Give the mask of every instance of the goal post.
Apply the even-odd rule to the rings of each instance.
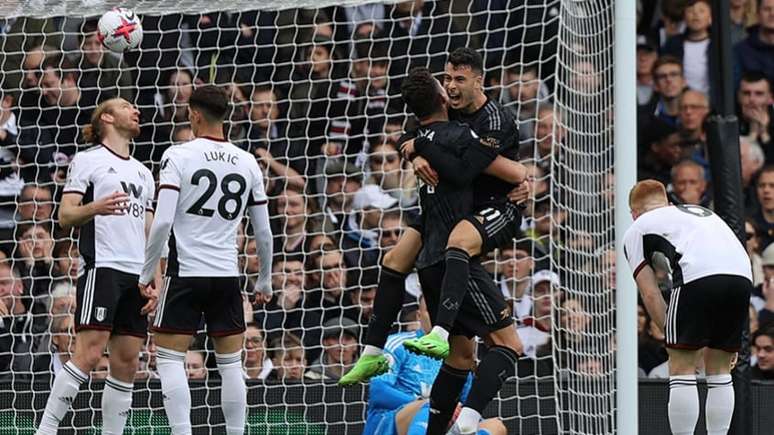
[[[25,288],[25,297],[38,305],[15,324],[19,330],[0,330],[0,338],[12,337],[12,348],[0,349],[0,402],[9,404],[0,415],[0,433],[5,421],[30,422],[40,417],[56,360],[65,351],[68,323],[51,315],[54,302],[68,293],[76,277],[68,268],[77,258],[70,234],[58,230],[53,215],[69,158],[83,147],[76,130],[97,103],[108,96],[124,95],[142,111],[142,133],[134,142],[134,155],[157,172],[162,151],[188,138],[186,96],[197,83],[212,82],[228,87],[233,103],[227,133],[231,141],[264,161],[276,248],[274,283],[278,298],[267,308],[257,307],[247,316],[258,324],[260,338],[251,338],[245,349],[274,367],[268,380],[248,380],[248,433],[355,434],[364,429],[368,387],[337,388],[334,375],[346,366],[334,359],[351,357],[344,335],[364,336],[372,278],[380,257],[417,208],[414,174],[398,160],[393,143],[413,122],[399,96],[399,82],[413,65],[427,65],[440,74],[447,53],[462,45],[478,49],[485,61],[485,92],[505,106],[519,122],[521,157],[537,179],[525,211],[524,236],[488,257],[485,263],[514,308],[532,306],[517,314],[519,333],[530,349],[484,416],[501,418],[510,432],[542,434],[608,434],[637,432],[636,292],[617,242],[630,220],[625,200],[636,173],[634,73],[634,2],[601,0],[390,0],[378,3],[361,0],[169,0],[13,0],[0,2],[0,65],[3,102],[11,101],[10,110],[0,112],[0,196],[0,248]],[[139,49],[119,55],[105,51],[92,66],[81,46],[83,22],[117,6],[132,9],[143,18],[144,37]],[[221,433],[220,388],[210,342],[203,337],[189,363],[194,433]],[[167,433],[160,386],[154,369],[154,346],[151,340],[144,350],[129,425],[133,433]],[[99,431],[102,383],[93,379],[82,390],[62,426],[80,432]],[[239,251],[245,286],[256,280],[256,257],[246,233]],[[40,224],[47,233],[39,255],[22,246]],[[326,299],[325,274],[342,271],[340,295]],[[366,222],[355,207],[383,209],[377,223]],[[537,270],[550,284],[546,294],[538,295]],[[398,327],[415,325],[407,308]],[[72,82],[80,92],[73,99]]]

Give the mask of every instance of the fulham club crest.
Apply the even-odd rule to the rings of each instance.
[[[104,320],[106,316],[106,308],[104,307],[96,307],[95,310],[95,317],[97,321],[104,321]]]

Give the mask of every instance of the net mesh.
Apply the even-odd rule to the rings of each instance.
[[[485,56],[487,93],[504,104],[518,118],[523,160],[536,177],[521,240],[490,255],[487,265],[512,304],[527,355],[519,363],[518,372],[488,409],[514,433],[614,433],[614,302],[612,91],[612,3],[604,0],[418,1],[400,3],[312,2],[250,2],[48,1],[3,2],[0,12],[0,61],[3,95],[0,116],[0,244],[8,259],[1,270],[5,302],[12,314],[0,323],[0,401],[7,404],[0,425],[26,434],[45,404],[51,376],[73,347],[71,308],[78,261],[75,233],[60,230],[54,218],[70,156],[83,147],[79,131],[98,102],[119,95],[136,104],[142,113],[142,133],[135,141],[133,154],[156,173],[162,152],[192,135],[187,123],[187,99],[196,83],[228,84],[233,104],[227,135],[234,144],[255,153],[264,166],[275,238],[274,283],[278,298],[266,307],[245,307],[246,318],[258,326],[248,330],[245,362],[249,385],[249,433],[361,433],[368,393],[365,388],[339,389],[330,382],[358,352],[350,333],[361,339],[370,311],[380,255],[396,241],[409,216],[417,211],[416,179],[409,166],[398,161],[394,142],[411,122],[399,97],[399,83],[412,65],[425,65],[442,72],[447,53],[460,46],[473,46]],[[212,345],[204,335],[197,337],[187,360],[193,400],[192,420],[196,434],[224,431]],[[167,433],[151,338],[143,351],[129,426],[131,433]],[[89,33],[89,19],[118,4],[140,13],[145,34],[140,48],[121,55],[106,52]],[[62,425],[85,434],[98,429],[104,360]],[[254,244],[248,233],[239,241],[244,286],[253,284],[259,267]],[[348,210],[386,200],[387,210],[369,221]],[[415,325],[409,308],[401,315],[401,329]],[[410,277],[408,289],[416,293],[418,285]]]

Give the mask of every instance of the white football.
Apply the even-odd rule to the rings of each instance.
[[[116,52],[121,53],[138,47],[142,40],[143,32],[139,17],[131,10],[118,7],[107,12],[99,19],[98,26],[99,37],[103,45],[110,50]]]

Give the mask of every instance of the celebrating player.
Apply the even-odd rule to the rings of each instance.
[[[167,149],[162,158],[157,215],[150,232],[145,263],[140,279],[141,289],[149,284],[162,253],[163,246],[169,237],[169,252],[165,282],[159,300],[159,309],[153,324],[154,336],[157,347],[157,366],[162,385],[166,413],[174,435],[191,435],[190,411],[191,399],[184,365],[186,353],[204,315],[208,334],[214,339],[217,365],[222,381],[221,403],[226,423],[226,434],[243,434],[246,410],[246,387],[242,372],[241,355],[245,326],[238,275],[236,240],[237,228],[247,207],[255,235],[261,268],[256,287],[261,301],[266,302],[271,296],[272,238],[261,171],[254,157],[229,143],[223,136],[223,121],[229,110],[228,96],[222,89],[209,85],[195,89],[189,100],[189,118],[196,140]]]
[[[729,428],[734,406],[734,393],[730,370],[734,353],[740,349],[742,333],[747,316],[752,285],[750,261],[744,247],[724,221],[708,209],[695,205],[670,206],[664,186],[656,180],[645,180],[636,184],[630,192],[629,201],[632,216],[635,220],[624,236],[624,249],[647,310],[653,322],[665,333],[670,369],[668,416],[672,433],[678,435],[693,434],[699,415],[699,399],[695,376],[698,353],[704,348],[704,364],[708,389],[705,411],[708,434],[726,434]],[[659,289],[654,270],[659,270],[661,254],[668,260],[667,273],[671,274],[673,286],[668,307]]]
[[[470,273],[469,264],[470,258],[485,253],[510,241],[516,235],[521,222],[521,215],[508,198],[514,183],[502,179],[508,177],[496,172],[503,159],[493,159],[496,154],[512,159],[517,158],[518,134],[514,120],[499,104],[487,98],[483,91],[483,61],[478,53],[468,48],[459,48],[449,56],[444,82],[449,93],[450,116],[468,124],[479,137],[480,144],[497,153],[473,155],[493,164],[486,169],[487,175],[477,177],[474,184],[474,209],[479,212],[467,216],[454,227],[447,244],[443,241],[440,248],[448,247],[445,254],[449,276],[443,280],[443,300],[449,302],[439,305],[434,331],[420,339],[408,341],[413,350],[443,359],[448,353],[448,334],[456,316],[459,304],[465,294]],[[413,267],[421,246],[422,229],[418,222],[413,222],[406,230],[397,245],[384,256],[378,289],[362,355],[353,368],[340,381],[340,385],[349,385],[366,380],[387,370],[387,362],[381,351],[401,306],[405,277]],[[448,155],[433,153],[432,147],[421,146],[427,142],[419,139],[416,146],[435,156],[426,159],[421,155],[413,156],[413,163],[418,173],[430,184],[438,183],[438,175],[426,160],[431,160],[444,177],[455,182],[469,182],[463,175],[470,174],[471,165],[461,168],[449,165]],[[510,199],[524,198],[530,188],[523,182]],[[409,154],[413,147],[408,142],[404,149]]]
[[[369,398],[366,424],[363,435],[404,435],[410,433],[424,434],[429,416],[429,405],[426,399],[429,394],[429,390],[441,367],[441,362],[423,355],[417,355],[407,351],[402,345],[405,340],[422,336],[430,331],[431,325],[424,300],[420,299],[418,314],[419,330],[391,335],[385,348],[390,364],[389,372],[371,380],[369,388]],[[498,419],[490,419],[482,422],[478,435],[506,434],[505,428]],[[462,396],[466,396],[472,377],[468,375],[468,380]]]
[[[110,346],[109,368],[101,403],[104,434],[122,434],[132,399],[133,382],[147,330],[147,313],[156,307],[156,291],[150,287],[137,291],[138,277],[143,265],[145,240],[153,215],[154,181],[151,172],[142,164],[130,156],[130,141],[139,134],[139,111],[127,101],[116,97],[101,103],[93,112],[90,125],[84,129],[84,138],[96,146],[75,155],[71,163],[59,211],[59,223],[63,228],[80,227],[78,247],[83,261],[77,284],[77,306],[75,317],[77,336],[75,352],[56,377],[37,434],[54,434],[78,391],[100,359],[108,342]],[[154,274],[152,269],[148,277],[153,278]]]

